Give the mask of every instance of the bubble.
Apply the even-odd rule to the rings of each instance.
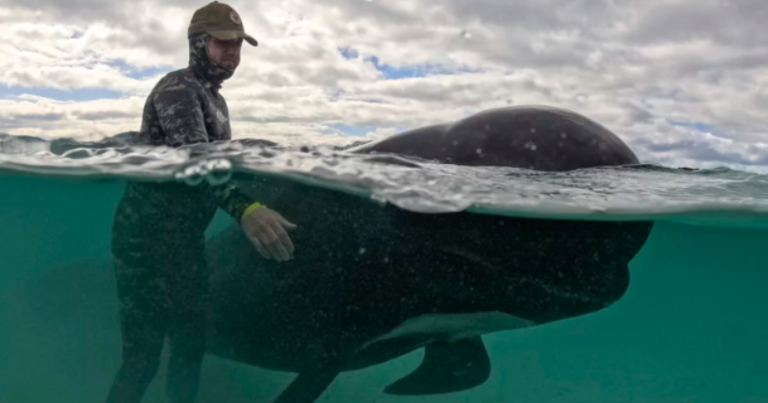
[[[190,186],[197,186],[204,181],[207,173],[201,166],[196,164],[185,168],[183,171],[179,172],[175,175],[177,180],[181,181]]]
[[[362,255],[366,253],[366,249],[365,248],[361,248],[359,251],[359,254]]]
[[[207,173],[206,178],[209,184],[216,186],[223,184],[229,181],[232,175],[232,166],[231,162],[225,159],[218,159],[207,162]]]

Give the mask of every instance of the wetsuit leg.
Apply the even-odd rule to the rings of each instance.
[[[107,400],[108,403],[137,403],[141,401],[149,385],[157,373],[168,321],[168,307],[163,272],[152,267],[133,267],[115,257],[114,261],[120,310],[120,318],[122,337],[122,364],[110,390]]]
[[[171,348],[166,387],[169,403],[191,403],[195,400],[199,385],[200,373],[206,346],[205,333],[205,307],[208,301],[208,289],[207,270],[203,246],[201,242],[188,247],[184,247],[179,256],[175,257],[173,262],[168,265],[167,279],[170,308],[170,316],[168,334]]]

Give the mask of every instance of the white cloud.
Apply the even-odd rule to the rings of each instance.
[[[454,120],[480,110],[507,105],[540,104],[566,107],[595,119],[621,136],[645,159],[676,165],[752,167],[768,166],[765,124],[768,120],[768,38],[762,32],[768,12],[768,3],[757,0],[716,1],[712,0],[586,0],[567,2],[548,0],[449,0],[437,3],[396,0],[288,0],[280,2],[233,1],[251,33],[261,41],[258,48],[245,47],[242,67],[224,89],[234,121],[235,137],[260,137],[283,143],[342,143],[357,140],[334,131],[329,125],[373,126],[378,137],[406,128]],[[15,94],[25,91],[20,87],[64,89],[110,89],[124,94],[119,100],[63,101],[11,94],[0,100],[0,131],[51,136],[97,136],[138,129],[143,101],[159,76],[136,78],[124,68],[182,67],[187,62],[186,26],[193,11],[206,2],[190,5],[180,0],[127,2],[112,0],[0,0],[0,86],[11,86]],[[371,55],[392,68],[428,67],[428,76],[390,80],[368,59]],[[698,123],[708,131],[675,126],[669,122]],[[360,56],[346,59],[338,48],[354,49]]]

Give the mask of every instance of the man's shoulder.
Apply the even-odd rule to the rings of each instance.
[[[197,90],[201,85],[200,81],[191,69],[187,68],[182,68],[167,73],[157,82],[152,91],[152,95],[155,95],[161,92],[172,90],[188,89]]]

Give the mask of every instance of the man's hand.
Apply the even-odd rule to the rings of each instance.
[[[244,217],[241,221],[242,228],[246,235],[254,244],[261,255],[266,259],[273,258],[278,261],[287,261],[291,259],[294,251],[294,246],[286,231],[295,229],[298,226],[289,222],[278,213],[266,207],[262,206]]]

